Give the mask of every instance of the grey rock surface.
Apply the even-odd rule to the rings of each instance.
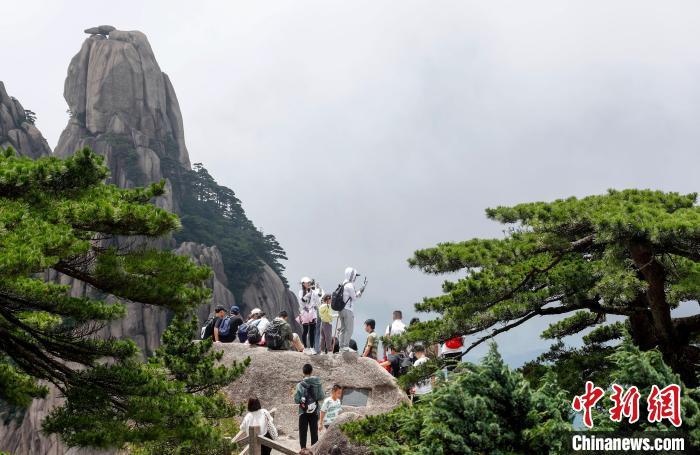
[[[99,34],[107,36],[111,32],[115,30],[116,30],[116,28],[110,25],[99,25],[101,26],[93,27],[84,30],[85,33],[90,34]]]
[[[354,412],[347,412],[339,415],[335,422],[325,431],[321,433],[319,441],[313,446],[312,450],[315,455],[329,455],[334,453],[336,447],[342,455],[368,455],[371,453],[369,449],[351,442],[345,434],[341,431],[340,426],[345,423],[360,419],[363,416]]]
[[[5,88],[4,83],[0,80],[0,147],[5,148],[11,146],[17,151],[19,155],[34,158],[51,155],[51,150],[46,140],[35,126],[27,118],[26,112],[18,100],[8,95]]]
[[[212,298],[210,304],[201,306],[197,311],[197,316],[201,325],[213,312],[215,307],[220,304],[228,308],[236,304],[235,297],[227,287],[228,285],[227,278],[224,272],[224,268],[221,253],[216,246],[209,247],[193,242],[184,242],[174,251],[177,255],[190,256],[197,264],[207,266],[212,269],[213,274],[207,285],[212,289]]]
[[[252,280],[250,284],[245,290],[242,298],[241,307],[246,314],[254,308],[259,308],[265,312],[268,316],[274,317],[282,310],[287,311],[290,316],[289,319],[293,329],[301,334],[301,326],[294,320],[299,313],[299,305],[297,297],[292,291],[285,287],[279,276],[265,263],[261,272]]]
[[[408,402],[408,398],[398,385],[394,377],[372,359],[359,357],[354,353],[322,355],[310,355],[289,351],[271,351],[263,347],[256,347],[239,343],[216,343],[215,348],[224,352],[221,362],[227,365],[239,362],[250,356],[251,362],[243,376],[225,388],[225,393],[234,403],[244,403],[251,397],[258,397],[265,408],[269,409],[276,408],[275,423],[283,439],[289,441],[298,441],[298,407],[292,399],[296,385],[303,377],[302,368],[305,363],[310,363],[313,367],[313,374],[320,377],[326,395],[330,394],[331,387],[335,383],[344,386],[368,390],[368,405],[360,407],[343,406],[343,413],[352,412],[360,416],[371,415],[388,412],[404,402]]]

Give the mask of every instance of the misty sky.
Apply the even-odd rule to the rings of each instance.
[[[38,114],[38,126],[53,148],[68,119],[62,93],[68,63],[86,37],[82,29],[101,24],[146,32],[162,70],[169,74],[179,98],[191,162],[202,162],[220,183],[235,189],[252,221],[279,240],[288,253],[287,275],[296,292],[299,277],[310,274],[330,290],[341,280],[344,267],[352,264],[371,280],[366,295],[357,306],[356,323],[375,316],[383,330],[394,307],[412,316],[413,303],[439,292],[443,277],[426,277],[405,263],[415,249],[478,236],[500,236],[504,227],[485,219],[485,207],[603,192],[608,188],[640,187],[685,192],[697,191],[700,102],[700,4],[693,2],[572,2],[361,1],[199,2],[84,2],[78,1],[16,2],[4,6],[0,41],[3,65],[0,75],[9,93]],[[536,320],[497,339],[506,360],[518,365],[550,344],[537,338],[546,321]]]

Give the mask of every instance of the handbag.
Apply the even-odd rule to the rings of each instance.
[[[273,422],[273,418],[267,410],[264,411],[267,432],[266,434],[270,439],[275,440],[278,438],[278,432]]]

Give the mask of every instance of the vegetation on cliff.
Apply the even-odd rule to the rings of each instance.
[[[12,150],[0,151],[0,398],[6,406],[27,407],[33,399],[45,396],[48,390],[39,380],[54,384],[66,398],[65,404],[53,410],[44,423],[45,432],[58,433],[69,446],[122,447],[127,443],[154,441],[178,445],[203,447],[220,444],[220,434],[210,421],[234,415],[237,411],[217,391],[242,373],[244,366],[212,367],[221,354],[210,352],[211,343],[191,343],[197,324],[190,312],[208,299],[211,291],[203,284],[212,272],[170,252],[131,245],[129,249],[113,247],[110,240],[117,236],[154,238],[168,234],[180,226],[177,217],[149,203],[163,193],[164,183],[128,190],[104,184],[108,172],[101,158],[86,148],[64,160],[49,156],[35,160],[16,156]],[[132,340],[95,338],[105,325],[126,315],[122,301],[135,301],[172,310],[175,318],[163,336],[163,347],[145,364]],[[68,287],[44,280],[44,273],[48,268],[88,284],[98,291],[100,298],[70,296]]]
[[[178,242],[191,241],[211,246],[216,245],[222,253],[224,268],[231,290],[239,301],[244,290],[262,268],[262,262],[266,263],[286,282],[283,274],[284,268],[280,261],[287,259],[284,251],[273,235],[264,235],[246,215],[240,201],[232,190],[218,184],[201,163],[194,163],[192,171],[179,170],[172,178],[173,190],[178,197],[178,204],[181,215],[182,229],[175,233],[175,237]]]

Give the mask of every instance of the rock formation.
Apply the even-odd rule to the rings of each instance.
[[[213,274],[209,281],[208,285],[212,290],[212,299],[209,305],[204,305],[198,309],[197,314],[200,321],[204,321],[213,311],[216,306],[220,304],[228,308],[236,304],[235,297],[228,288],[227,278],[223,269],[223,264],[220,251],[216,246],[208,247],[192,242],[184,242],[174,251],[180,255],[192,257],[197,264],[207,266],[213,270]]]
[[[346,388],[350,388],[363,392],[367,397],[366,406],[349,406],[343,397],[343,412],[351,412],[361,416],[388,412],[408,400],[406,394],[401,390],[394,377],[372,359],[359,357],[354,353],[310,356],[306,354],[289,351],[271,351],[262,347],[254,347],[238,343],[226,343],[216,347],[224,352],[221,362],[229,366],[233,361],[242,361],[247,357],[251,357],[251,363],[242,376],[224,390],[233,402],[245,402],[250,397],[258,397],[267,409],[276,408],[275,423],[280,433],[280,438],[286,446],[298,449],[298,407],[292,399],[296,385],[302,378],[302,368],[305,363],[310,363],[313,367],[313,374],[320,377],[326,395],[330,395],[330,389],[336,383]],[[341,441],[340,437],[336,435],[335,439]]]
[[[121,187],[134,187],[166,179],[168,192],[155,203],[179,214],[178,195],[171,184],[181,173],[190,169],[190,161],[184,138],[183,121],[176,95],[168,76],[161,71],[146,36],[140,31],[120,31],[111,26],[104,25],[84,30],[90,35],[70,63],[64,87],[64,96],[69,106],[71,117],[54,152],[63,157],[70,155],[80,148],[88,146],[98,153],[104,155],[111,172],[111,181]],[[269,266],[265,265],[260,273],[245,290],[239,306],[248,311],[258,306],[270,315],[284,309],[295,315],[299,313],[295,296],[287,289],[281,279]],[[132,305],[122,327],[110,327],[104,335],[133,337],[146,352],[150,352],[157,347],[159,337],[167,324],[167,317],[157,309],[148,310],[138,305]],[[178,254],[188,254],[198,262],[214,269],[215,274],[210,284],[214,292],[212,303],[198,311],[199,320],[205,319],[213,306],[220,303],[229,307],[235,300],[229,289],[219,251],[208,245],[185,242],[177,248]],[[159,242],[160,247],[176,248],[174,240],[165,238]],[[154,340],[143,331],[153,327]],[[76,292],[80,291],[81,284],[75,284]]]
[[[122,187],[140,186],[166,179],[167,194],[154,202],[159,206],[179,214],[178,197],[171,184],[183,172],[190,171],[190,159],[185,145],[183,123],[176,95],[168,76],[161,71],[146,36],[139,31],[120,31],[111,26],[102,25],[84,30],[90,35],[70,63],[64,87],[64,96],[68,104],[71,117],[54,152],[61,157],[67,157],[86,145],[103,156],[110,170],[110,182]],[[53,407],[60,403],[60,397],[53,391],[46,400],[35,400],[19,422],[0,428],[0,451],[7,450],[14,454],[63,454],[102,453],[94,451],[67,450],[55,436],[47,437],[40,432],[40,422]],[[37,157],[51,154],[50,148],[18,101],[8,96],[0,81],[0,147],[13,146],[21,155]],[[169,315],[161,309],[127,302],[127,316],[103,329],[100,336],[127,337],[133,339],[146,355],[151,353],[159,346],[161,334],[167,326]],[[296,297],[266,263],[259,274],[251,280],[238,303],[245,313],[258,306],[272,316],[285,309],[294,317],[299,313]],[[164,238],[155,243],[158,247],[174,249],[177,254],[190,255],[195,262],[211,267],[214,272],[209,284],[213,290],[213,301],[197,311],[199,319],[204,321],[216,303],[231,306],[235,301],[225,273],[220,250],[215,246],[185,241],[178,246],[173,238]],[[96,291],[89,286],[48,270],[45,278],[69,285],[73,296],[88,295]]]
[[[22,106],[18,100],[8,95],[2,81],[0,81],[0,147],[5,148],[12,146],[20,155],[35,158],[49,155],[51,150],[47,142],[33,123],[33,119]]]
[[[355,444],[349,440],[347,436],[342,432],[340,427],[344,424],[361,418],[361,415],[353,412],[346,412],[339,415],[335,422],[325,431],[321,434],[318,443],[313,446],[312,450],[315,455],[326,455],[335,453],[339,453],[343,455],[368,455],[371,453],[368,448]]]

